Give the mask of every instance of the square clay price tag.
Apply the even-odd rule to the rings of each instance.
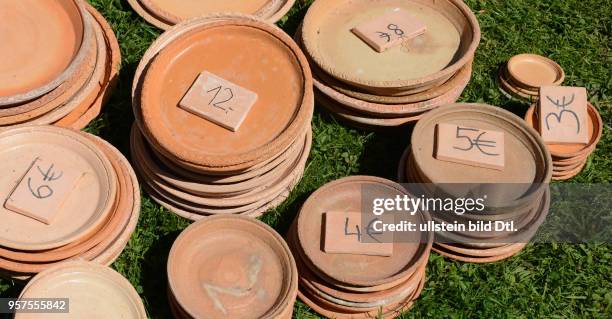
[[[68,167],[61,165],[61,159],[49,157],[37,157],[33,162],[21,180],[5,202],[4,207],[9,210],[29,217],[47,224],[51,224],[54,218],[60,211],[64,202],[65,202],[77,185],[83,174],[72,170]]]
[[[566,144],[588,144],[590,138],[588,130],[588,123],[587,96],[586,89],[581,87],[546,86],[540,88],[540,104],[539,106],[540,132],[545,143]]]
[[[503,170],[505,165],[504,133],[496,131],[465,127],[447,123],[440,123],[437,125],[436,152],[436,158],[440,160],[499,170]]]
[[[234,132],[236,132],[245,119],[248,113],[258,98],[257,94],[204,70],[198,77],[195,82],[180,102],[180,107],[187,111],[204,118]]]
[[[352,32],[378,52],[383,52],[402,43],[402,42],[423,34],[427,28],[425,24],[407,12],[399,9],[362,24],[352,29]]]
[[[377,235],[373,229],[362,229],[362,214],[358,212],[351,212],[332,211],[324,213],[325,223],[325,233],[324,250],[326,253],[349,254],[377,256],[392,256],[393,252],[393,242],[365,242],[365,236],[370,236],[370,239],[375,239]]]

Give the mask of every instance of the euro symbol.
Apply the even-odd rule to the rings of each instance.
[[[493,156],[499,156],[499,154],[492,153],[486,152],[483,148],[496,148],[496,142],[489,140],[483,140],[482,138],[487,132],[482,132],[473,140],[468,136],[464,135],[460,135],[462,130],[467,131],[477,132],[481,131],[477,129],[457,127],[457,131],[456,136],[458,138],[463,138],[467,140],[469,144],[469,146],[465,148],[455,147],[453,148],[464,151],[469,151],[476,147],[482,153],[486,155]]]

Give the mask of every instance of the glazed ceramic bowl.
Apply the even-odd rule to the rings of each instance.
[[[382,1],[361,0],[357,1],[341,0],[317,1],[310,7],[303,22],[302,37],[306,50],[317,66],[335,78],[366,92],[381,95],[387,95],[436,83],[441,83],[450,78],[473,58],[476,49],[480,40],[480,29],[476,18],[469,8],[461,1],[450,0],[438,1],[415,0],[407,1],[390,0]],[[427,33],[411,41],[411,49],[407,52],[398,47],[379,53],[351,33],[351,29],[364,22],[398,9],[408,11],[427,25]]]
[[[290,251],[283,239],[272,229],[263,223],[250,218],[234,216],[218,216],[205,219],[189,226],[176,240],[171,250],[168,262],[168,279],[171,292],[180,308],[190,316],[195,318],[212,317],[247,318],[274,317],[286,312],[287,307],[292,307],[297,287],[297,269]]]
[[[1,58],[0,71],[0,106],[12,105],[32,100],[56,88],[71,77],[83,62],[91,36],[91,26],[86,23],[84,16],[84,6],[81,0],[60,1],[56,0],[43,2],[30,0],[21,1],[4,1],[0,6],[2,26],[0,30],[0,37],[4,39],[0,45]]]

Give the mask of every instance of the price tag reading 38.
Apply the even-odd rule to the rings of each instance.
[[[62,159],[50,157],[38,157],[33,160],[28,170],[5,202],[4,207],[9,210],[29,217],[50,225],[54,218],[60,211],[62,206],[73,190],[83,175],[83,174],[65,167],[67,165],[60,165]]]
[[[437,124],[436,154],[436,158],[440,160],[499,170],[503,170],[505,165],[504,138],[504,133],[496,131],[465,127],[453,124],[443,123]]]
[[[408,40],[423,34],[427,28],[425,24],[405,11],[398,9],[360,25],[351,30],[352,32],[378,52],[383,52]]]
[[[187,111],[210,121],[234,132],[238,130],[240,126],[246,118],[248,113],[258,98],[257,94],[211,73],[204,70],[199,76],[179,104],[181,108]]]

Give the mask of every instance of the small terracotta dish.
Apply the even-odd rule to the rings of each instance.
[[[534,91],[543,86],[547,86],[560,85],[563,81],[565,77],[565,73],[561,66],[551,59],[535,54],[521,54],[512,57],[507,64],[507,70],[509,75],[513,82],[517,83],[521,87],[528,90]]]

